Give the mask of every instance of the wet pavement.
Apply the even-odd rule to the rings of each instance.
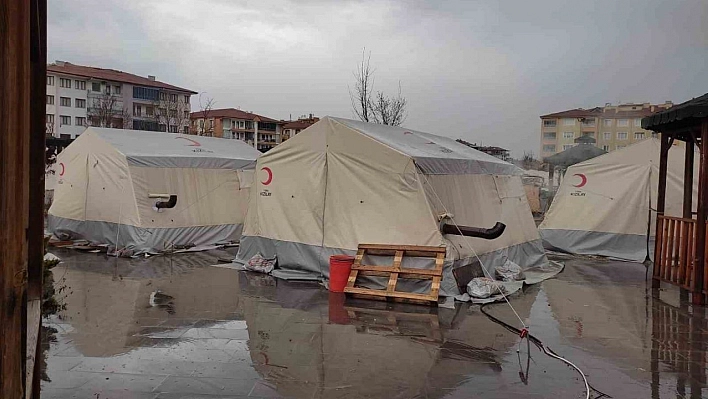
[[[52,271],[64,310],[44,323],[52,330],[46,356],[46,380],[42,385],[42,398],[340,398],[585,398],[581,376],[564,364],[549,357],[486,317],[476,305],[460,304],[450,309],[346,299],[313,283],[291,283],[266,276],[214,266],[225,250],[128,260],[68,250],[52,250],[65,261]],[[660,301],[652,298],[646,290],[644,266],[640,264],[568,258],[564,272],[513,297],[510,302],[534,334],[557,353],[581,367],[595,389],[616,398],[697,398],[708,396],[706,377],[707,324],[703,309],[694,310],[680,303],[675,288],[666,288]],[[495,304],[484,309],[514,326],[521,325],[507,304]]]

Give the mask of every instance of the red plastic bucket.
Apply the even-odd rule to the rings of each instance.
[[[329,288],[331,292],[343,292],[348,280],[352,265],[355,257],[346,255],[332,255],[330,258],[330,275]]]

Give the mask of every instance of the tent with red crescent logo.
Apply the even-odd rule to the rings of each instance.
[[[129,249],[136,253],[161,251],[172,245],[205,245],[238,239],[243,226],[256,159],[261,153],[242,141],[167,133],[90,127],[57,157],[57,178],[53,202],[49,210],[48,223],[50,230],[59,237],[75,239],[79,238]]]
[[[259,158],[237,261],[246,261],[258,253],[268,257],[277,256],[276,276],[321,279],[329,278],[328,258],[334,254],[354,254],[360,243],[448,246],[447,261],[440,293],[448,295],[458,293],[451,269],[476,262],[475,251],[490,271],[508,259],[525,268],[546,265],[547,261],[521,181],[522,170],[513,165],[459,143],[449,138],[403,128],[367,123],[340,118],[326,117]],[[505,223],[507,228],[500,238],[489,240],[441,233],[441,215],[452,214],[457,224],[489,228],[497,222]]]
[[[569,167],[539,230],[545,246],[550,249],[574,254],[599,255],[640,262],[653,256],[655,228],[653,224],[656,218],[653,208],[657,200],[660,139],[650,138],[629,146]],[[666,206],[665,215],[681,217],[683,202],[683,179],[685,147],[677,142],[669,151],[667,179]],[[697,202],[697,179],[694,183],[694,209]]]

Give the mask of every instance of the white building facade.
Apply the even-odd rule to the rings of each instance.
[[[46,134],[59,138],[72,139],[78,136],[89,126],[97,126],[178,133],[188,133],[191,105],[190,97],[196,92],[157,81],[154,76],[143,77],[115,70],[76,65],[61,60],[47,66],[46,107]]]

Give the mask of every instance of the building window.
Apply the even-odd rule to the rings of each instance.
[[[575,145],[571,144],[566,144],[562,146],[563,150],[563,151],[567,150],[573,147]]]
[[[183,113],[185,119],[188,119],[189,117],[189,111],[184,111],[184,115]]]
[[[237,122],[239,123],[239,129],[245,129],[245,121],[241,120]]]
[[[54,105],[54,96],[52,95],[47,95],[46,98],[46,104],[49,105]]]
[[[86,81],[76,80],[74,81],[75,85],[75,89],[84,90],[86,89]]]
[[[652,138],[657,139],[658,137],[658,133],[654,132],[652,132]]]
[[[54,86],[54,76],[47,76],[47,85],[50,86]]]
[[[78,108],[86,108],[86,100],[84,99],[75,99],[75,107]]]
[[[178,98],[177,94],[170,94],[170,102],[177,102],[177,98]]]
[[[64,115],[60,116],[60,125],[71,125],[71,116],[67,116]]]
[[[60,134],[60,138],[63,139],[70,139],[71,137],[71,135],[69,134]]]
[[[189,104],[190,102],[190,95],[185,95],[184,98],[184,102],[185,104]]]
[[[594,132],[584,132],[583,131],[582,136],[586,137],[590,136],[588,137],[593,137],[594,139]]]
[[[603,122],[604,126],[608,126],[606,127],[612,126],[612,119],[604,119]]]
[[[635,132],[634,135],[634,139],[637,140],[642,140],[646,137],[645,136],[644,132]]]
[[[137,104],[134,104],[133,107],[133,112],[134,116],[142,116],[142,106]]]
[[[165,92],[160,92],[160,100],[163,101],[167,101],[167,93]]]
[[[160,93],[158,89],[149,88],[143,87],[133,87],[133,98],[146,100],[157,101],[160,97]],[[141,130],[147,130],[146,128]]]
[[[71,98],[65,97],[60,97],[60,106],[69,107],[71,106]]]
[[[184,130],[183,133],[185,134],[189,134],[189,130],[188,126],[184,126]]]
[[[111,87],[110,85],[106,85],[105,88],[105,94],[106,94],[110,95],[111,93]]]
[[[46,114],[46,123],[53,124],[54,122],[54,114]]]
[[[92,86],[91,84],[92,90],[94,92],[100,92],[101,90],[101,84],[98,82],[92,82]]]
[[[564,118],[563,121],[563,125],[568,126],[573,126],[576,124],[576,120],[573,118]]]
[[[588,127],[592,127],[595,126],[595,122],[596,123],[594,118],[584,118],[582,122],[582,126]]]
[[[546,127],[556,127],[556,120],[543,120],[543,126]]]
[[[121,86],[114,86],[114,94],[119,95],[121,94]]]
[[[77,117],[76,116],[75,121],[76,126],[86,126],[86,118],[84,117]]]
[[[563,138],[566,139],[573,139],[574,137],[574,132],[564,132],[563,134]]]
[[[556,146],[554,145],[544,145],[543,147],[543,151],[546,152],[555,152],[556,150]]]
[[[641,127],[641,119],[643,118],[636,118],[634,121],[634,126],[637,127]]]
[[[133,130],[154,131],[159,131],[159,124],[155,121],[133,120]]]
[[[629,120],[627,119],[618,119],[617,122],[617,126],[625,127],[629,125]]]
[[[175,125],[170,125],[169,128],[169,132],[172,133],[177,133],[178,131],[178,127]]]
[[[608,145],[604,145],[603,144],[602,149],[605,151],[609,152],[610,150],[610,146]]]
[[[153,106],[146,106],[145,108],[145,112],[147,116],[153,116],[155,111]]]
[[[60,78],[60,87],[65,88],[71,88],[71,79]]]
[[[544,139],[556,139],[556,133],[554,132],[544,132]]]
[[[627,140],[628,134],[627,132],[618,132],[617,135],[617,140]]]
[[[604,132],[603,135],[604,140],[611,140],[612,133],[610,132]]]

